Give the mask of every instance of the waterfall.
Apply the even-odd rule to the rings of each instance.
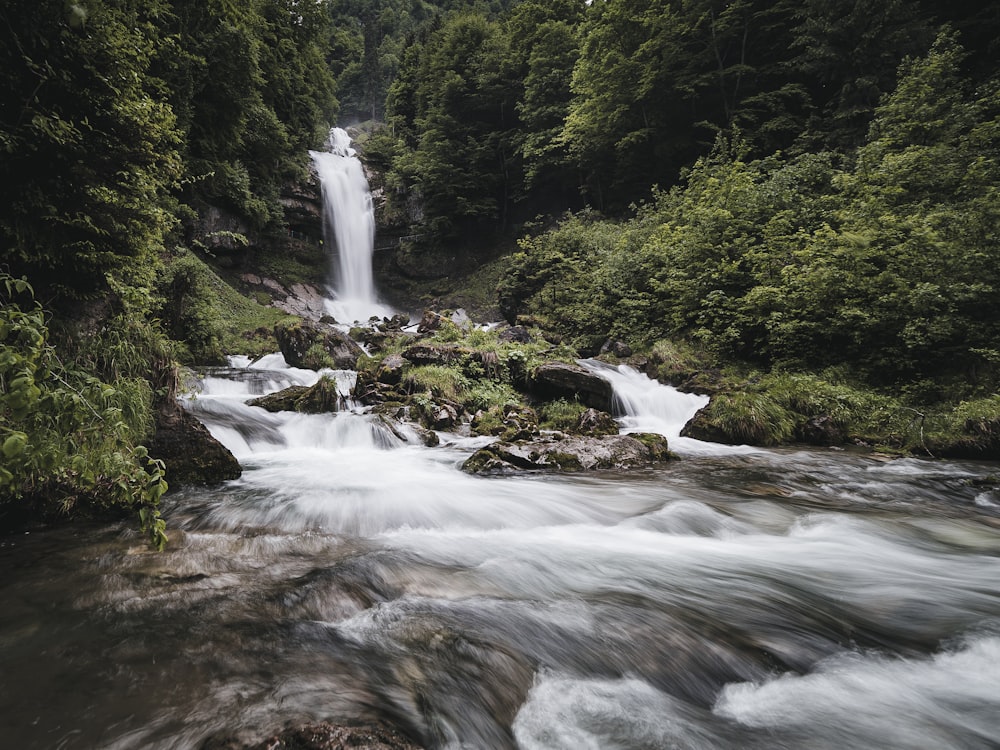
[[[755,451],[747,446],[729,446],[701,441],[680,436],[681,431],[689,420],[709,402],[709,396],[682,392],[673,387],[659,382],[627,365],[613,366],[594,360],[580,360],[582,366],[611,383],[613,390],[613,406],[619,417],[623,432],[648,432],[662,434],[670,440],[671,449],[680,453],[695,454],[712,454]]]
[[[366,321],[369,317],[390,315],[393,311],[378,302],[373,278],[372,261],[374,247],[375,223],[372,198],[362,165],[351,145],[350,136],[342,128],[332,128],[329,140],[330,151],[309,151],[321,183],[324,208],[324,233],[334,261],[331,267],[333,299],[328,301],[328,310],[339,322]]]

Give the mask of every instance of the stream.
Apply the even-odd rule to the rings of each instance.
[[[132,523],[84,524],[0,538],[0,739],[11,748],[197,748],[213,736],[255,741],[291,722],[387,722],[428,748],[545,749],[618,748],[997,748],[1000,744],[1000,499],[992,464],[882,458],[831,450],[761,450],[670,439],[682,460],[641,473],[483,478],[463,474],[459,465],[484,439],[445,434],[433,449],[346,402],[335,415],[272,414],[244,403],[250,396],[316,380],[317,373],[290,368],[274,356],[204,373],[201,392],[187,404],[245,465],[243,478],[215,488],[180,490],[164,499],[171,540],[165,553],[152,552]],[[672,436],[702,401],[630,372],[590,364],[613,380],[625,430],[654,428]],[[348,394],[353,373],[333,373]]]
[[[171,542],[162,554],[152,551],[134,523],[82,523],[0,538],[0,746],[21,750],[188,749],[219,741],[258,742],[286,726],[317,722],[392,725],[429,750],[949,750],[1000,749],[1000,497],[996,464],[894,459],[834,450],[767,450],[717,445],[679,437],[682,426],[708,399],[666,387],[629,368],[581,362],[612,383],[622,431],[662,432],[682,459],[660,469],[625,473],[475,477],[459,471],[464,460],[490,439],[441,434],[441,446],[428,448],[404,426],[392,426],[349,401],[355,373],[333,371],[343,402],[335,415],[271,414],[246,403],[251,397],[317,381],[320,373],[288,367],[280,354],[254,362],[234,356],[228,367],[206,370],[186,406],[242,461],[243,477],[220,486],[173,491],[162,501]],[[327,244],[336,251],[329,312],[343,321],[385,314],[372,282],[373,218],[368,185],[345,131],[333,129],[327,152],[312,153],[327,205]]]

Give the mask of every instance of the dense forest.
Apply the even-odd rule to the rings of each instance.
[[[27,507],[43,513],[122,506],[136,509],[155,541],[163,541],[156,503],[166,488],[164,462],[144,448],[176,391],[176,364],[214,361],[240,344],[226,311],[242,309],[244,328],[267,328],[280,317],[220,286],[213,269],[240,261],[249,246],[288,235],[281,190],[307,178],[309,148],[319,147],[332,123],[366,122],[363,157],[385,186],[384,221],[408,239],[398,249],[418,261],[447,248],[475,268],[486,247],[509,246],[495,300],[508,322],[534,325],[586,355],[615,339],[648,356],[664,377],[716,371],[711,388],[757,390],[744,406],[792,409],[765,386],[793,378],[817,400],[871,412],[859,388],[921,415],[936,407],[952,427],[1000,435],[1000,6],[972,1],[832,0],[539,0],[478,2],[409,0],[155,0],[5,1],[0,9],[0,405],[0,508]]]

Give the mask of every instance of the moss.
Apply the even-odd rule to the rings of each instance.
[[[157,285],[160,298],[159,314],[169,335],[183,345],[178,352],[186,363],[213,364],[221,362],[226,354],[238,353],[256,356],[275,351],[278,346],[272,332],[278,322],[290,318],[287,314],[274,308],[266,307],[243,295],[224,281],[214,270],[190,251],[180,249],[166,262],[164,274]]]
[[[327,368],[332,369],[336,369],[336,365],[330,355],[320,342],[316,342],[309,347],[302,358],[302,366],[308,369],[317,370]]]
[[[583,471],[583,466],[578,457],[574,454],[557,451],[548,451],[545,456],[547,462],[558,467],[560,471],[570,472]]]
[[[670,460],[675,460],[679,457],[669,450],[669,444],[667,438],[662,435],[653,433],[631,433],[629,436],[641,442],[649,451],[650,459],[655,462],[660,462]]]

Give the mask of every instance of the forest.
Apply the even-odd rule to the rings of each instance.
[[[249,263],[252,247],[289,234],[281,190],[308,177],[308,149],[320,147],[331,124],[364,123],[363,158],[384,186],[383,220],[413,263],[432,264],[442,251],[459,255],[469,270],[492,262],[499,270],[492,304],[509,323],[533,326],[588,357],[621,340],[663,378],[719,392],[720,424],[740,409],[764,413],[774,432],[760,442],[788,440],[787,413],[836,408],[856,419],[883,410],[925,415],[990,454],[1000,443],[1000,6],[994,3],[885,0],[447,0],[244,0],[4,0],[0,15],[0,507],[47,515],[125,508],[138,514],[155,544],[165,537],[157,505],[170,480],[169,467],[147,448],[159,413],[175,398],[178,364],[209,364],[282,316],[213,284],[227,264]],[[234,323],[222,307],[242,311]]]

